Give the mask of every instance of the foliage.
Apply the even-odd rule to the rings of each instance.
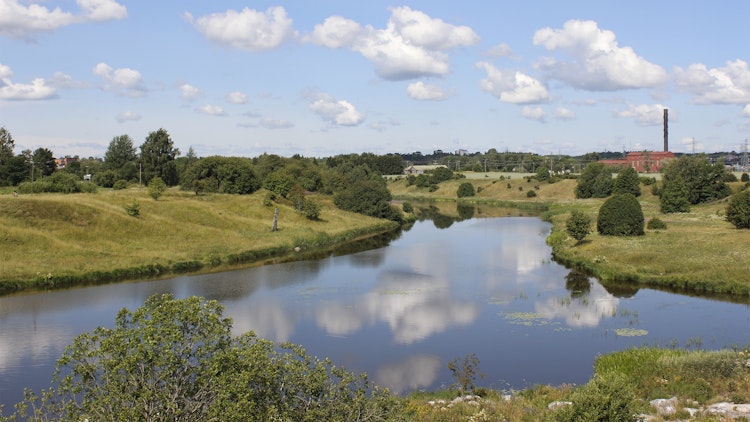
[[[294,184],[286,196],[292,203],[292,205],[297,212],[302,212],[306,202],[304,189],[298,184]]]
[[[128,134],[113,137],[105,153],[103,168],[115,172],[117,179],[122,179],[129,180],[137,177],[137,150]]]
[[[591,231],[591,226],[592,222],[590,216],[579,210],[573,210],[567,221],[566,228],[568,234],[576,240],[577,244],[581,244],[585,238],[585,237],[589,235]]]
[[[35,173],[34,178],[35,178],[37,174],[43,177],[52,175],[56,169],[55,159],[53,153],[49,149],[39,147],[32,154],[32,158],[33,168]]]
[[[409,202],[405,202],[402,204],[402,208],[403,212],[408,213],[412,213],[414,210],[413,205]]]
[[[624,236],[639,236],[644,234],[644,218],[641,206],[636,197],[631,194],[617,194],[607,199],[601,207],[599,211],[597,222],[597,229],[599,233],[603,235]]]
[[[457,196],[458,198],[469,197],[475,196],[475,189],[472,183],[470,182],[462,182],[459,186],[457,190]]]
[[[84,191],[82,187],[91,183],[80,181],[76,175],[60,172],[56,172],[52,175],[32,182],[23,182],[18,187],[18,191],[22,193],[76,193]]]
[[[174,160],[180,153],[179,149],[175,148],[172,140],[168,132],[165,129],[161,128],[156,131],[150,132],[145,141],[140,147],[141,151],[141,158],[144,182],[148,184],[154,177],[160,177],[167,186],[174,186],[178,184],[179,180]]]
[[[612,194],[622,194],[629,193],[637,197],[641,196],[640,179],[636,171],[633,167],[627,166],[620,170],[614,181]]]
[[[58,362],[53,379],[55,386],[39,401],[29,395],[17,416],[38,419],[87,420],[171,420],[192,421],[215,420],[277,420],[314,421],[384,420],[400,411],[398,399],[370,383],[364,375],[358,376],[308,354],[299,346],[288,344],[276,346],[273,342],[256,337],[252,332],[236,337],[231,336],[232,321],[222,317],[223,307],[217,302],[195,297],[177,300],[168,295],[153,295],[135,312],[124,309],[118,313],[115,328],[99,328],[76,337]]]
[[[663,178],[665,185],[665,190],[670,182],[681,179],[686,187],[689,203],[693,205],[724,198],[731,194],[731,190],[725,182],[726,173],[728,172],[725,168],[722,162],[711,163],[705,155],[689,156],[685,155],[675,160],[670,160],[664,168],[663,173]]]
[[[286,197],[295,185],[295,180],[288,172],[283,169],[279,169],[272,172],[263,179],[263,187],[268,190],[272,191],[284,197]]]
[[[102,187],[107,188],[112,188],[118,178],[118,174],[113,170],[107,170],[100,172],[96,173],[93,177],[93,182]]]
[[[726,209],[726,219],[738,229],[750,229],[750,190],[744,190],[733,195],[730,199]]]
[[[192,190],[197,195],[207,192],[217,192],[235,194],[251,194],[260,188],[260,182],[256,176],[250,159],[237,157],[230,157],[212,156],[200,159],[194,159],[188,165],[181,178],[181,190]]]
[[[319,202],[312,200],[306,200],[303,207],[303,213],[306,218],[310,220],[318,220],[320,216],[321,209],[322,207]]]
[[[134,201],[124,207],[126,212],[129,216],[136,217],[140,216],[140,206],[137,201],[133,200]]]
[[[395,221],[400,221],[401,217],[400,213],[392,208],[390,204],[391,195],[387,188],[383,179],[378,177],[377,179],[354,180],[349,187],[335,193],[333,199],[336,206],[342,210],[355,212],[373,217],[386,218]]]
[[[683,179],[681,178],[674,178],[666,181],[665,179],[663,189],[660,193],[660,209],[662,213],[673,213],[690,212],[690,206],[689,193]]]
[[[14,157],[13,152],[15,146],[15,142],[10,132],[4,127],[0,127],[0,185],[8,184],[10,183],[9,176],[12,162]]]
[[[612,169],[603,163],[594,162],[587,165],[585,169],[579,178],[575,193],[577,198],[604,198],[610,195],[613,189],[614,183],[612,179]]]
[[[456,382],[456,385],[462,393],[472,392],[476,389],[475,382],[477,376],[484,378],[485,375],[478,371],[478,367],[480,362],[475,352],[464,357],[462,361],[456,358],[449,362],[447,366]]]
[[[540,181],[547,181],[551,179],[550,170],[547,166],[541,165],[537,170],[536,175],[536,179]]]
[[[554,415],[555,421],[569,421],[573,422],[586,421],[603,421],[614,422],[635,421],[637,412],[635,391],[633,387],[625,376],[616,373],[612,373],[605,376],[601,375],[596,376],[584,386],[573,391],[569,398],[573,405],[561,407]]]
[[[742,173],[741,178],[740,176],[740,181],[745,183],[750,182],[750,175],[747,174],[749,173]]]
[[[430,184],[438,184],[444,181],[450,180],[454,178],[454,172],[448,168],[440,166],[442,167],[437,167],[429,171]]]
[[[121,190],[127,188],[128,185],[127,181],[120,179],[115,182],[112,187],[115,190]]]
[[[157,176],[152,178],[148,185],[148,193],[150,197],[156,200],[166,191],[167,187],[164,181],[159,177]]]
[[[654,217],[655,218],[650,219],[647,224],[647,229],[652,230],[666,230],[667,228],[667,224],[662,220],[658,218]]]
[[[533,198],[537,196],[537,194],[535,190],[529,190],[528,192],[527,190],[526,196],[529,198]]]

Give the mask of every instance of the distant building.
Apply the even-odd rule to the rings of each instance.
[[[675,157],[674,153],[666,151],[641,151],[637,152],[629,152],[625,159],[617,159],[601,160],[598,162],[615,167],[620,166],[626,166],[634,168],[638,173],[656,173],[660,172],[664,164]]]
[[[57,158],[55,159],[56,167],[59,169],[65,168],[67,165],[73,162],[78,161],[78,157],[74,157],[66,156],[67,157]]]
[[[459,149],[454,152],[454,155],[460,156],[464,156],[468,155],[468,150],[464,149]]]

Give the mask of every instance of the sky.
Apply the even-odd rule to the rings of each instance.
[[[577,155],[589,152],[663,149],[663,109],[669,109],[669,149],[674,152],[741,151],[750,137],[750,1],[577,1],[406,0],[394,3],[377,0],[212,1],[182,0],[0,0],[0,123],[14,135],[16,155],[25,149],[48,148],[57,156],[103,157],[112,138],[126,134],[140,147],[150,132],[165,128],[183,155],[191,148],[199,156],[221,155],[254,157],[264,153],[316,157],[368,152],[379,154],[466,150],[470,152],[503,151]]]

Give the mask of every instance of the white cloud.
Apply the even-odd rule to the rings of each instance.
[[[522,116],[527,119],[536,121],[544,123],[546,119],[546,114],[544,110],[540,107],[536,107],[524,106],[522,110]]]
[[[181,98],[187,101],[191,101],[197,98],[202,93],[199,89],[187,83],[182,83],[178,87],[181,92]]]
[[[746,105],[745,106],[743,109],[742,115],[745,117],[750,117],[750,104]]]
[[[15,83],[11,80],[13,73],[10,67],[0,64],[0,100],[42,100],[56,97],[56,89],[48,84],[43,78],[35,78],[29,84]]]
[[[700,104],[741,104],[750,102],[750,72],[747,62],[739,59],[734,61],[729,61],[725,67],[708,69],[704,64],[692,64],[686,70],[676,66],[674,72],[675,82],[680,89],[689,92],[693,95],[693,102]]]
[[[407,88],[407,92],[410,97],[417,100],[444,100],[448,98],[453,94],[444,90],[440,87],[435,85],[427,84],[421,81],[410,84]]]
[[[377,74],[387,80],[403,80],[426,76],[438,76],[447,74],[449,70],[447,51],[457,47],[473,45],[479,41],[478,35],[468,27],[451,25],[439,19],[432,18],[422,12],[406,7],[391,8],[391,17],[385,29],[375,29],[370,26],[362,27],[356,22],[337,16],[329,17],[320,25],[316,25],[312,33],[305,40],[331,48],[348,48],[363,55],[375,65]]]
[[[663,111],[666,107],[660,104],[645,104],[637,105],[629,104],[626,110],[615,110],[612,114],[616,117],[633,119],[639,126],[659,126],[663,124]],[[674,117],[673,113],[670,113],[670,118]]]
[[[209,115],[214,116],[222,116],[226,115],[226,114],[222,107],[207,104],[205,105],[200,107],[196,109],[198,112]]]
[[[186,19],[209,40],[221,44],[244,50],[255,51],[269,50],[277,47],[287,40],[295,35],[292,25],[292,20],[288,18],[284,8],[279,6],[267,9],[265,13],[250,9],[246,7],[240,12],[229,10],[223,13],[216,13],[194,19],[189,13],[185,15]]]
[[[132,111],[128,110],[118,114],[116,118],[117,122],[122,123],[124,123],[130,121],[136,121],[141,120],[142,116]]]
[[[106,63],[99,63],[93,68],[92,72],[103,79],[106,83],[102,86],[102,90],[115,92],[120,95],[135,97],[145,96],[147,90],[143,84],[143,79],[139,71],[128,68],[124,68],[114,69]]]
[[[350,103],[344,100],[335,100],[332,96],[322,93],[314,93],[308,95],[309,102],[309,109],[318,115],[322,119],[329,124],[333,126],[356,126],[362,123],[365,119],[365,115],[361,113]]]
[[[262,127],[268,129],[283,129],[295,127],[293,123],[289,121],[280,119],[265,118],[261,118],[258,124]]]
[[[487,74],[487,78],[481,80],[480,85],[483,90],[493,95],[503,102],[518,104],[530,104],[547,102],[549,99],[549,94],[545,86],[537,80],[521,72],[497,69],[494,65],[486,62],[478,62],[477,67],[485,70]]]
[[[98,22],[116,19],[123,19],[128,16],[126,8],[113,0],[78,0],[76,1],[82,13],[74,14],[57,7],[51,10],[44,6],[33,3],[26,5],[27,1],[20,2],[16,0],[1,0],[0,5],[0,34],[16,38],[31,39],[35,33],[54,30],[69,25],[94,21]]]
[[[563,107],[559,107],[555,109],[554,113],[554,117],[559,120],[570,120],[575,118],[576,116],[575,112],[569,109]]]
[[[593,21],[569,20],[564,24],[563,29],[544,28],[534,33],[533,44],[542,46],[550,51],[561,50],[572,57],[572,61],[559,61],[551,57],[541,60],[538,67],[546,72],[553,78],[567,83],[577,88],[595,91],[609,91],[624,89],[655,87],[667,81],[668,77],[663,68],[637,55],[631,47],[620,47],[612,31],[598,29],[598,24]]]
[[[509,57],[513,55],[513,50],[509,45],[505,43],[501,43],[492,47],[485,52],[484,55],[494,57]]]
[[[235,104],[245,104],[248,102],[248,98],[246,94],[243,93],[238,91],[234,91],[227,94],[225,98],[228,103]]]
[[[52,86],[58,89],[84,89],[89,87],[89,83],[85,81],[74,80],[70,75],[65,74],[61,72],[56,72],[53,77],[47,80],[50,86]]]

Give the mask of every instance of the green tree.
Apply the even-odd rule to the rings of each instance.
[[[592,222],[590,216],[579,210],[573,210],[570,217],[568,219],[566,225],[567,232],[577,241],[577,244],[581,244],[585,238],[585,237],[589,235],[591,231],[591,226]]]
[[[106,170],[114,171],[117,175],[117,179],[131,180],[137,177],[137,150],[132,140],[129,135],[125,134],[113,138],[110,142],[107,150],[105,153],[103,167]]]
[[[683,156],[675,160],[670,160],[663,169],[663,180],[665,184],[665,190],[668,183],[677,179],[681,179],[686,187],[688,195],[688,201],[693,205],[724,198],[731,194],[731,190],[725,182],[727,171],[722,162],[711,163],[707,157],[703,155],[695,156]]]
[[[664,187],[660,196],[660,209],[662,213],[675,213],[690,212],[690,203],[688,190],[682,178],[671,178],[673,179],[663,181]]]
[[[644,217],[641,206],[636,197],[631,194],[617,194],[607,199],[600,208],[597,220],[597,231],[602,235],[625,236],[637,236],[644,235]]]
[[[32,154],[32,160],[35,173],[42,177],[51,176],[56,170],[56,165],[54,155],[50,149],[39,147]]]
[[[144,182],[148,184],[152,178],[157,177],[161,178],[167,186],[174,186],[178,184],[179,180],[174,160],[180,153],[179,149],[174,147],[171,137],[165,129],[161,128],[156,131],[150,132],[145,141],[141,146],[141,159]]]
[[[458,198],[469,197],[475,196],[475,190],[473,184],[470,182],[464,182],[459,185],[459,186],[457,190],[457,196]]]
[[[615,179],[612,194],[622,194],[629,193],[637,197],[641,196],[640,181],[637,171],[632,167],[628,166],[621,169]]]
[[[738,229],[750,229],[750,190],[744,190],[733,195],[730,199],[726,209],[726,219]]]
[[[13,158],[13,150],[15,146],[14,140],[10,132],[4,127],[0,127],[0,185],[5,184],[9,184],[10,182],[9,178],[11,170],[11,162]]]
[[[588,164],[578,180],[575,192],[577,198],[604,198],[610,195],[613,189],[612,171],[610,167],[602,163],[595,162]]]
[[[158,200],[159,197],[166,191],[167,187],[164,181],[159,177],[157,176],[152,178],[148,185],[148,193],[154,200]]]
[[[276,345],[270,341],[258,338],[252,332],[236,337],[231,335],[232,321],[222,316],[223,308],[218,302],[195,297],[177,300],[169,295],[153,295],[135,312],[124,309],[117,314],[115,328],[99,328],[76,337],[59,361],[53,379],[53,387],[39,396],[29,395],[15,416],[19,419],[50,420],[95,420],[190,421],[223,420],[227,421],[272,420],[316,421],[385,420],[399,412],[399,401],[385,390],[371,384],[364,375],[358,376],[307,354],[303,348],[290,344]]]
[[[536,175],[536,179],[540,181],[549,181],[551,177],[550,173],[550,169],[546,166],[542,165],[537,170]]]
[[[333,199],[335,205],[342,210],[355,212],[374,217],[391,219],[399,222],[402,218],[400,213],[390,206],[391,195],[387,188],[383,179],[379,177],[376,179],[355,180],[346,188],[335,193]]]

